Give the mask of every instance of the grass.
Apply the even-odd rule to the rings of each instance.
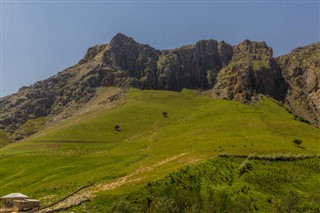
[[[2,130],[0,130],[0,148],[10,143],[10,140],[6,133]]]
[[[103,88],[98,93],[100,102],[93,102],[88,105],[97,106],[94,110],[86,110],[82,113],[47,128],[21,142],[7,145],[0,149],[0,193],[5,194],[17,191],[41,200],[42,204],[51,203],[58,200],[80,187],[93,183],[109,183],[142,167],[151,169],[135,175],[142,181],[132,184],[110,191],[111,197],[116,194],[122,195],[137,190],[147,182],[160,178],[175,170],[190,164],[211,158],[222,152],[246,155],[253,153],[269,155],[280,153],[305,154],[319,154],[319,142],[320,132],[317,128],[294,119],[293,115],[289,113],[275,102],[267,97],[262,97],[260,102],[247,105],[232,101],[212,99],[207,97],[197,96],[187,89],[181,92],[163,91],[143,91],[135,89],[130,89],[118,106],[110,108],[103,106],[103,98],[110,88]],[[296,147],[292,142],[296,137],[303,140],[301,147]],[[120,125],[122,131],[116,133],[113,129],[115,125]],[[168,117],[161,116],[163,111],[168,112]]]
[[[307,212],[316,212],[320,210],[320,203],[315,201],[320,199],[318,192],[320,186],[319,177],[320,161],[316,159],[299,160],[292,162],[276,162],[256,160],[250,160],[250,167],[243,175],[239,176],[239,165],[248,164],[247,160],[242,163],[243,159],[235,158],[223,159],[219,158],[215,158],[200,164],[185,167],[166,176],[158,180],[150,182],[146,184],[138,190],[132,192],[125,196],[109,196],[102,194],[94,201],[83,206],[82,209],[93,209],[97,212],[101,211],[120,212],[235,212]],[[111,203],[107,200],[114,200]]]
[[[30,119],[19,129],[14,133],[25,135],[29,135],[39,131],[44,125],[46,121],[46,118],[44,117],[40,117],[35,119]]]

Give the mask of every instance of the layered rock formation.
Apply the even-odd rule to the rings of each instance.
[[[277,58],[278,63],[281,68],[283,76],[288,86],[285,102],[292,110],[299,114],[307,120],[319,125],[320,123],[320,43],[316,43],[305,47],[295,49],[291,53]]]
[[[290,54],[275,59],[272,55],[272,49],[263,42],[254,42],[247,40],[235,46],[213,40],[202,40],[193,45],[184,46],[171,50],[159,51],[147,45],[137,43],[131,38],[119,33],[113,37],[109,44],[97,45],[88,49],[87,54],[75,65],[46,80],[38,82],[28,87],[23,87],[15,94],[0,99],[0,127],[10,134],[15,139],[20,139],[26,135],[16,135],[14,131],[30,119],[46,116],[48,122],[52,121],[58,114],[63,117],[68,117],[75,110],[80,107],[94,96],[97,87],[108,86],[127,87],[131,86],[143,89],[161,89],[178,91],[184,88],[210,90],[210,94],[214,97],[236,100],[243,102],[249,102],[254,95],[259,94],[268,95],[278,100],[286,103],[295,111],[314,124],[319,124],[320,100],[319,88],[320,48],[319,43],[295,50]]]
[[[157,82],[158,84],[157,89],[177,90],[178,91],[184,88],[199,89],[210,89],[215,83],[217,74],[224,65],[228,64],[232,57],[232,46],[223,42],[218,43],[216,40],[203,40],[198,42],[194,45],[185,46],[172,50],[162,51],[157,64]]]
[[[272,49],[267,46],[265,42],[253,42],[246,40],[233,48],[233,55],[232,59],[228,65],[220,71],[215,85],[213,89],[213,95],[224,98],[247,102],[256,94],[261,94],[268,95],[278,100],[284,100],[285,97],[286,85],[278,65],[272,55]]]

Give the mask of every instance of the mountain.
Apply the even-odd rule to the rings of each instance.
[[[315,125],[319,125],[320,110],[319,85],[320,80],[319,75],[319,55],[320,43],[297,49],[287,55],[276,58],[273,57],[272,50],[265,42],[257,42],[246,40],[235,46],[231,46],[223,41],[219,42],[214,40],[200,40],[196,44],[183,46],[172,50],[157,50],[146,44],[140,44],[131,38],[119,33],[111,39],[110,44],[97,45],[89,48],[85,56],[76,64],[43,81],[39,81],[28,87],[23,87],[16,93],[0,99],[0,128],[7,132],[13,140],[18,140],[37,132],[43,125],[50,126],[72,115],[96,95],[97,88],[108,86],[112,86],[124,88],[132,87],[148,89],[180,91],[184,88],[193,89],[204,91],[212,97],[240,101],[248,104],[260,94],[267,95],[286,104],[289,109],[302,116],[301,120],[309,122]]]

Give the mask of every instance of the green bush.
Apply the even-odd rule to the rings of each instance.
[[[299,147],[301,145],[302,141],[303,140],[298,139],[294,139],[293,142],[295,145]]]

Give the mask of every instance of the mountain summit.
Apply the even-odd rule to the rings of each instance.
[[[251,102],[252,98],[259,94],[267,95],[285,104],[293,111],[315,125],[319,125],[320,111],[320,42],[305,47],[297,48],[289,54],[277,58],[273,57],[272,49],[264,42],[258,42],[246,40],[237,45],[233,46],[223,41],[219,42],[215,40],[201,40],[192,45],[187,45],[171,50],[160,51],[146,44],[140,44],[133,39],[119,32],[111,40],[109,44],[97,45],[89,48],[83,59],[79,63],[60,72],[56,75],[27,87],[23,87],[16,93],[0,99],[0,128],[4,129],[13,139],[17,140],[27,136],[16,131],[29,120],[47,116],[47,122],[57,122],[57,117],[62,118],[68,117],[76,110],[95,96],[96,88],[105,86],[126,87],[134,87],[142,89],[172,90],[179,91],[185,88],[201,90],[207,90],[211,97],[241,101],[245,103]]]

